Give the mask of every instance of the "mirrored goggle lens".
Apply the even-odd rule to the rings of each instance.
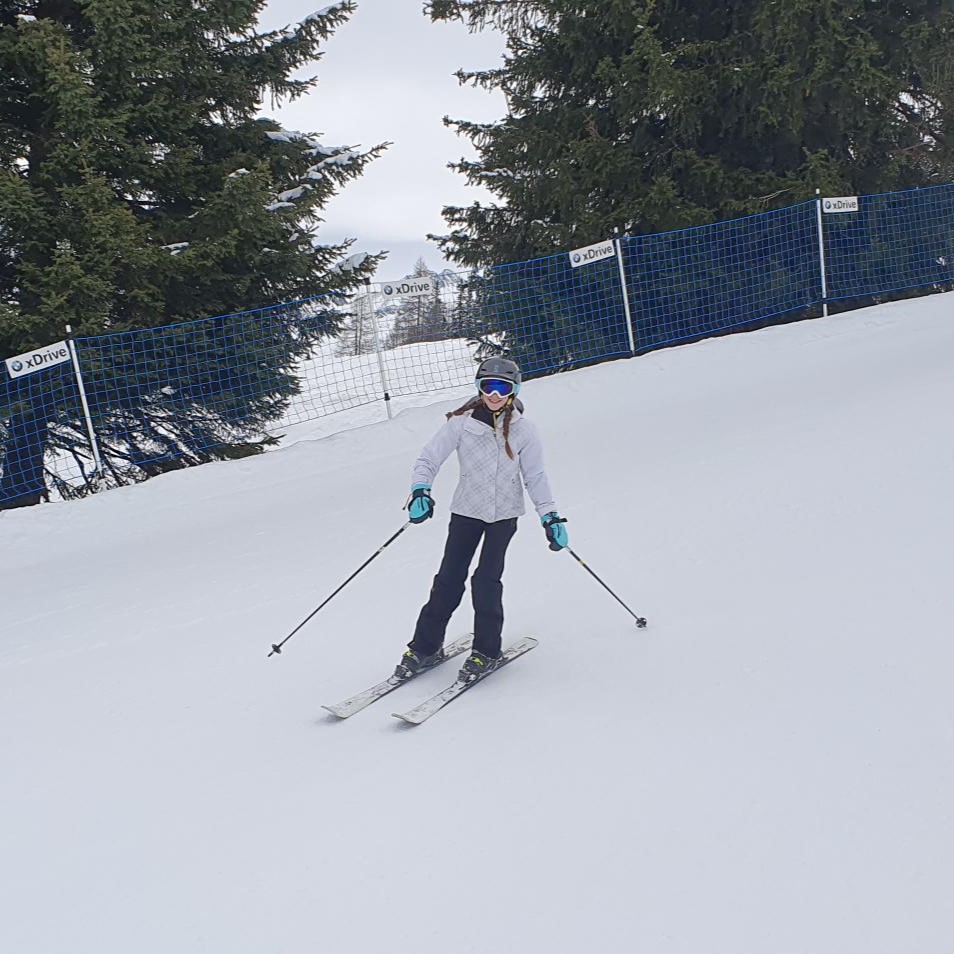
[[[513,393],[514,387],[513,383],[506,380],[494,378],[484,378],[479,380],[479,390],[484,394],[488,395],[495,391],[500,397],[506,397]]]

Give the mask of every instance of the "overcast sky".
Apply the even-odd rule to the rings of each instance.
[[[422,13],[423,0],[358,0],[358,11],[326,42],[322,59],[304,75],[317,75],[318,83],[308,96],[276,109],[266,104],[262,112],[277,119],[286,128],[317,134],[327,144],[367,147],[387,140],[394,144],[327,205],[319,237],[328,243],[348,237],[357,239],[352,251],[391,250],[376,276],[380,281],[403,277],[421,255],[432,268],[443,265],[436,244],[426,241],[426,234],[448,231],[440,210],[445,205],[466,205],[488,194],[466,186],[462,176],[447,169],[447,162],[476,156],[469,142],[441,124],[443,116],[483,122],[501,117],[506,109],[502,95],[460,86],[454,74],[458,69],[488,69],[497,65],[504,45],[501,35],[493,33],[469,34],[461,24],[432,23]],[[260,29],[278,28],[297,22],[326,5],[327,0],[272,0],[261,15]]]

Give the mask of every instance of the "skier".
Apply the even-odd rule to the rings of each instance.
[[[502,586],[505,552],[516,530],[517,518],[525,512],[522,478],[553,550],[563,549],[569,542],[564,520],[557,511],[544,468],[541,442],[535,426],[523,416],[523,403],[517,399],[522,372],[514,361],[494,356],[480,363],[475,379],[478,395],[448,415],[445,423],[422,450],[413,468],[411,493],[406,505],[411,523],[420,524],[434,515],[431,485],[446,458],[456,449],[461,474],[451,505],[451,516],[443,557],[427,601],[420,612],[414,634],[394,674],[405,679],[442,661],[446,626],[462,598],[467,574],[478,544],[483,540],[480,556],[471,583],[475,619],[472,652],[460,670],[459,679],[469,682],[492,670],[500,660],[503,619]]]

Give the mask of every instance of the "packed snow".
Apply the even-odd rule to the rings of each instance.
[[[402,526],[412,461],[461,393],[367,424],[367,407],[337,414],[337,433],[283,447],[257,458],[202,466],[80,501],[7,512],[0,517],[0,771],[0,950],[24,954],[302,954],[316,952],[439,954],[632,954],[946,954],[954,936],[954,662],[952,572],[954,542],[954,296],[948,294],[712,340],[525,383],[521,396],[545,441],[549,476],[575,551],[649,626],[643,631],[568,553],[552,553],[532,511],[524,518],[507,558],[505,642],[532,633],[539,646],[415,729],[390,717],[448,684],[456,667],[448,663],[342,723],[321,709],[385,677],[399,659],[440,558],[457,467],[449,460],[436,483],[437,519],[406,529],[272,658],[268,652]],[[467,633],[471,614],[467,595],[448,635]]]

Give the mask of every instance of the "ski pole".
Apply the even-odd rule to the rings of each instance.
[[[332,593],[279,643],[271,645],[271,651],[266,658],[274,654],[281,654],[281,647],[290,639],[338,593],[392,543],[412,522],[408,521],[395,533]]]
[[[637,628],[643,628],[648,624],[645,618],[637,616],[612,590],[569,546],[565,548],[577,562],[619,602],[629,614],[635,618]]]

